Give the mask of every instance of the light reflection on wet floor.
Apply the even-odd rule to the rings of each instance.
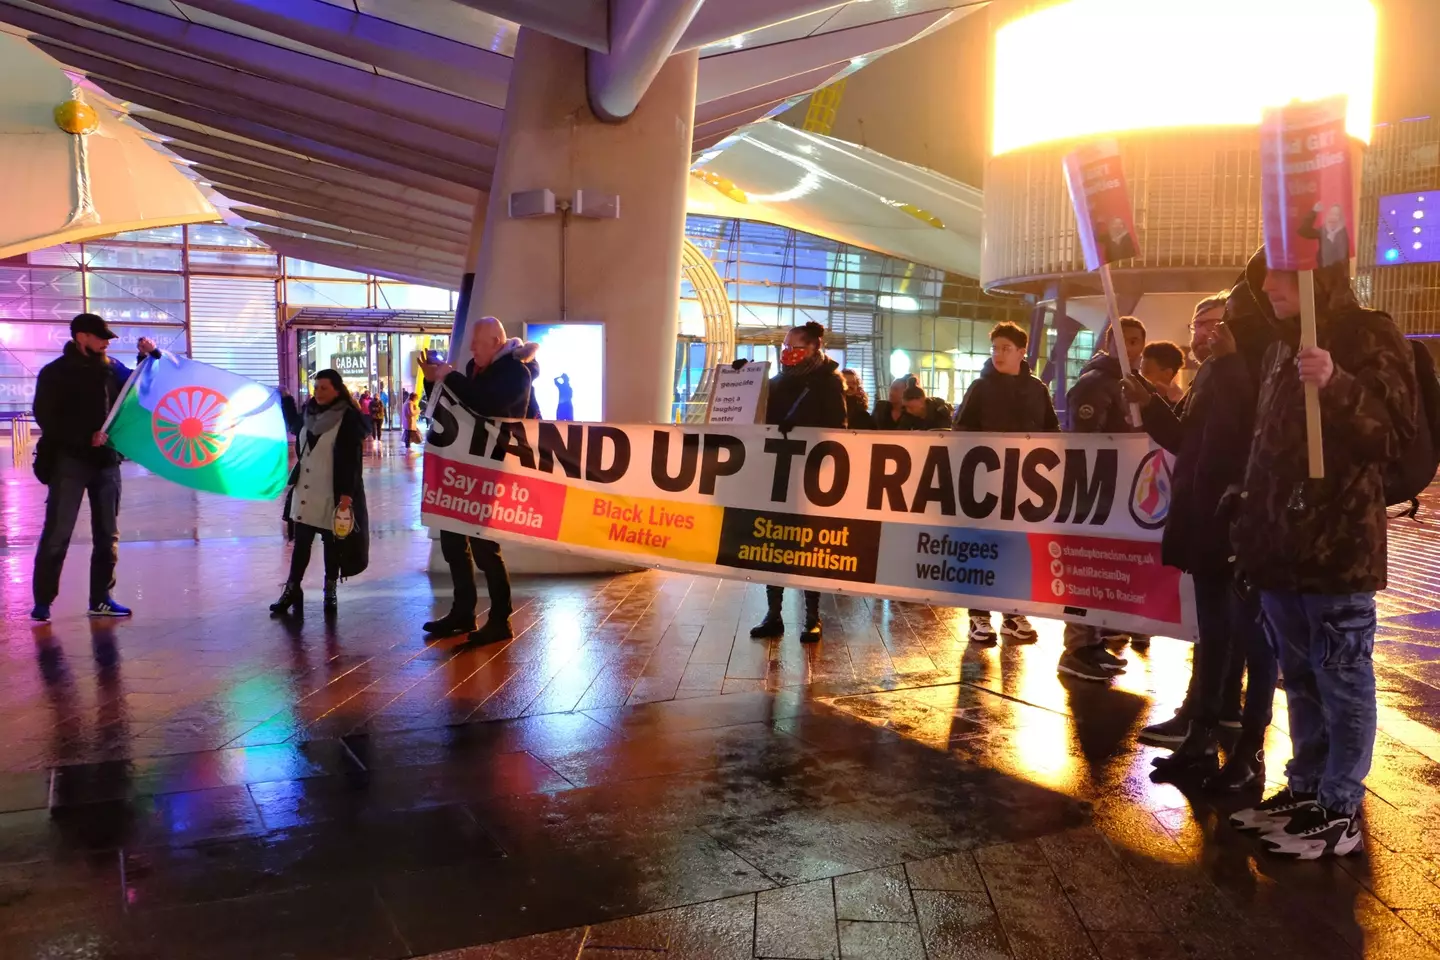
[[[0,469],[8,543],[0,548],[0,730],[0,954],[21,957],[408,957],[515,937],[535,938],[463,957],[589,955],[620,948],[695,957],[952,956],[1042,957],[1433,956],[1440,934],[1440,617],[1429,612],[1440,587],[1433,529],[1395,525],[1393,590],[1384,597],[1376,658],[1382,727],[1366,805],[1368,852],[1331,865],[1280,863],[1222,824],[1231,800],[1211,804],[1147,779],[1154,750],[1134,743],[1138,728],[1173,711],[1188,678],[1188,645],[1159,638],[1111,688],[1056,677],[1060,626],[1045,623],[1034,646],[968,647],[963,611],[827,596],[824,643],[750,641],[764,592],[750,585],[657,574],[517,581],[516,641],[479,650],[422,641],[417,624],[448,604],[448,589],[423,572],[429,548],[413,505],[419,458],[371,460],[367,481],[382,520],[370,572],[342,587],[339,620],[286,625],[266,616],[286,562],[274,508],[194,495],[127,470],[119,599],[137,608],[133,622],[89,623],[82,615],[86,545],[73,546],[55,624],[29,624],[29,567],[44,494],[23,471]],[[1288,752],[1282,690],[1268,746],[1269,778],[1278,779]]]

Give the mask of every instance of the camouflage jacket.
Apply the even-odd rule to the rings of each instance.
[[[1336,369],[1330,382],[1320,391],[1326,476],[1323,480],[1308,480],[1304,393],[1296,365],[1298,319],[1279,323],[1282,338],[1265,353],[1255,424],[1241,502],[1232,527],[1232,540],[1241,566],[1256,586],[1266,589],[1328,594],[1375,591],[1386,587],[1386,518],[1382,470],[1416,434],[1418,394],[1412,353],[1392,320],[1386,314],[1354,307],[1337,316],[1320,320],[1319,345],[1330,352]]]

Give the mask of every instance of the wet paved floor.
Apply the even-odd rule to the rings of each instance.
[[[53,625],[25,621],[42,492],[24,470],[0,468],[4,538],[0,549],[0,957],[11,958],[542,958],[927,958],[1440,957],[1440,621],[1439,528],[1397,523],[1377,661],[1382,727],[1366,805],[1367,852],[1335,863],[1301,864],[1273,859],[1223,824],[1232,800],[1215,805],[1148,782],[1150,750],[1133,739],[1142,724],[1169,715],[1185,688],[1189,646],[1158,638],[1113,688],[1058,680],[1059,625],[1045,623],[1035,646],[967,647],[963,611],[827,596],[824,643],[750,641],[745,630],[761,613],[763,590],[741,583],[654,574],[517,581],[516,641],[479,650],[423,641],[417,624],[448,605],[448,586],[423,572],[429,547],[413,506],[419,458],[371,459],[367,479],[378,521],[371,572],[342,586],[339,620],[288,626],[266,616],[286,564],[274,504],[246,505],[182,491],[127,468],[118,599],[137,608],[133,622],[91,623],[83,615],[86,545],[73,547]],[[1288,755],[1282,692],[1269,746],[1272,781]]]

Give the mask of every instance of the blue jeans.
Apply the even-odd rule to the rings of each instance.
[[[1263,591],[1261,597],[1264,625],[1284,671],[1293,757],[1285,769],[1291,791],[1317,794],[1321,805],[1346,815],[1357,812],[1364,796],[1364,780],[1370,768],[1377,725],[1376,693],[1372,657],[1376,626],[1376,608],[1373,592],[1335,595]]]

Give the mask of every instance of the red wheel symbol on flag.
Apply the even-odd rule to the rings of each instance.
[[[159,400],[152,415],[152,432],[157,447],[170,462],[182,468],[198,468],[206,466],[218,459],[230,445],[232,427],[226,416],[228,398],[212,389],[196,386],[186,386],[170,391]]]

